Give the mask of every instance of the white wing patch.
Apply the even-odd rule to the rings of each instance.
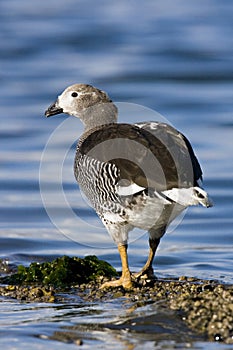
[[[132,195],[141,191],[145,189],[145,188],[138,185],[134,183],[131,184],[127,186],[121,186],[120,183],[117,187],[117,194],[121,196],[127,196]]]

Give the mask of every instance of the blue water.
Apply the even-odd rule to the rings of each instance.
[[[233,5],[231,1],[201,0],[192,1],[178,0],[139,1],[129,2],[121,0],[114,3],[106,0],[95,1],[51,0],[44,2],[34,2],[10,0],[0,3],[0,79],[1,84],[0,115],[1,162],[0,183],[0,257],[8,259],[13,264],[41,261],[65,254],[83,256],[91,253],[107,260],[120,270],[120,265],[117,250],[96,216],[78,190],[74,180],[72,167],[75,149],[74,145],[82,130],[82,124],[77,120],[61,116],[45,119],[43,115],[46,108],[66,86],[76,82],[90,83],[108,92],[112,99],[118,103],[120,121],[127,122],[158,118],[162,116],[184,133],[190,140],[201,163],[204,174],[204,187],[210,194],[215,204],[212,209],[190,208],[180,222],[162,240],[154,264],[157,276],[164,277],[185,275],[208,279],[216,278],[225,283],[232,283],[233,205],[233,164],[232,160],[233,138],[233,39],[232,35]],[[75,345],[41,339],[40,334],[51,334],[62,327],[90,321],[81,308],[93,309],[98,324],[106,317],[112,325],[124,316],[120,304],[112,303],[102,306],[74,305],[80,312],[80,316],[68,312],[64,306],[28,305],[13,301],[1,300],[0,306],[1,338],[0,342],[8,349],[46,348],[71,348]],[[158,349],[162,347],[169,348],[179,343],[176,338],[167,343],[164,339],[156,339],[150,333],[145,339],[138,333],[136,342],[131,333],[119,340],[114,332],[101,331],[83,344],[83,348],[95,347],[123,349],[133,346],[137,349],[147,346]],[[131,269],[137,272],[145,261],[147,252],[147,236],[137,231],[130,236],[129,256]],[[206,348],[206,343],[192,343],[193,348]],[[221,346],[208,343],[210,349]],[[146,316],[151,310],[144,310]]]

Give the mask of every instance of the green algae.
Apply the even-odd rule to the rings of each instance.
[[[63,256],[56,259],[51,262],[45,262],[41,263],[35,262],[31,263],[29,268],[19,264],[17,273],[13,274],[5,279],[4,282],[12,285],[19,284],[28,285],[26,284],[43,285],[50,285],[56,288],[68,287],[74,285],[86,283],[97,280],[101,277],[105,277],[109,278],[118,275],[116,270],[108,263],[102,260],[100,260],[95,256],[88,256],[84,258]]]

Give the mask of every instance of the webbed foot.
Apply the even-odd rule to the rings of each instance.
[[[155,274],[154,276],[154,271],[152,267],[147,267],[149,268],[143,268],[140,272],[132,274],[134,275],[132,276],[136,279],[152,279],[152,280],[156,279]]]
[[[133,285],[132,280],[130,273],[126,275],[128,276],[121,276],[120,279],[116,280],[109,281],[104,283],[100,286],[100,289],[103,289],[113,287],[118,287],[122,286],[125,289],[132,289]]]

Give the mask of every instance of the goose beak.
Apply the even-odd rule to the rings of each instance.
[[[63,113],[63,109],[59,106],[58,101],[56,101],[52,104],[51,104],[45,112],[45,116],[48,117],[62,113]]]

